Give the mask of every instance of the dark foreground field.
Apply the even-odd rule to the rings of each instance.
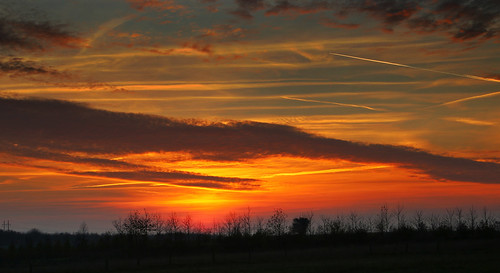
[[[437,242],[410,242],[344,245],[302,248],[298,247],[290,247],[271,250],[230,252],[226,251],[214,251],[207,253],[188,254],[174,254],[163,257],[154,257],[138,259],[134,258],[101,258],[97,257],[81,259],[40,260],[31,262],[31,264],[18,264],[12,267],[1,268],[1,272],[56,272],[142,272],[147,273],[174,272],[321,272],[382,272],[386,273],[395,272],[451,272],[455,273],[466,272],[499,272],[500,243],[499,239],[482,239],[480,240],[458,240]]]

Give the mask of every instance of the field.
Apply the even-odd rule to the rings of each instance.
[[[2,272],[8,273],[15,272],[114,272],[158,273],[163,272],[273,272],[383,272],[385,273],[400,272],[455,272],[498,272],[498,259],[500,252],[498,239],[482,239],[480,240],[459,240],[435,242],[422,242],[365,244],[341,245],[335,246],[306,248],[294,247],[270,250],[237,252],[215,251],[208,253],[191,254],[187,253],[163,257],[151,257],[139,259],[131,258],[116,258],[108,259],[102,258],[82,259],[40,260],[25,265],[19,264],[14,267],[2,268]]]

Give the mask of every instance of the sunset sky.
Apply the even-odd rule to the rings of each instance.
[[[75,231],[84,220],[92,233],[112,230],[111,221],[127,214],[131,210],[144,208],[167,215],[173,211],[209,225],[231,212],[239,213],[250,208],[253,217],[266,216],[281,207],[291,218],[310,211],[316,216],[346,213],[375,213],[383,204],[404,206],[410,216],[417,208],[429,212],[455,208],[486,207],[498,216],[500,212],[500,3],[496,0],[473,1],[429,0],[321,0],[1,0],[0,5],[0,223],[8,219],[13,230],[26,231],[35,227],[47,232]]]

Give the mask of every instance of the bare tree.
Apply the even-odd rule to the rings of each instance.
[[[479,227],[482,229],[488,229],[493,228],[494,224],[494,220],[490,212],[485,206],[482,211],[482,218],[479,223]]]
[[[87,243],[87,238],[89,233],[87,224],[85,223],[87,222],[82,222],[79,227],[78,231],[76,233],[76,237],[78,242],[78,246],[81,247],[86,247]]]
[[[229,236],[237,236],[242,235],[242,225],[241,218],[234,212],[230,212],[226,217],[224,223],[225,233]]]
[[[79,227],[78,232],[77,230],[77,234],[87,235],[89,233],[88,226],[86,223],[87,222],[82,222]]]
[[[446,211],[445,226],[452,230],[454,229],[454,225],[453,225],[455,217],[455,215],[456,211],[453,209],[446,209]]]
[[[477,217],[478,219],[477,213],[474,207],[472,205],[470,209],[469,208],[468,219],[468,225],[470,230],[474,231],[477,227]]]
[[[318,230],[320,234],[331,234],[329,235],[345,233],[346,229],[346,225],[345,220],[343,215],[337,215],[335,219],[332,219],[326,216],[321,216],[321,225],[318,226],[319,230]]]
[[[441,223],[441,219],[439,215],[432,213],[429,219],[430,227],[432,231],[435,231],[440,227]]]
[[[456,216],[457,222],[456,230],[464,232],[463,231],[467,230],[467,226],[465,221],[462,208],[456,208],[456,212],[457,218]]]
[[[203,222],[199,221],[193,226],[193,231],[194,233],[203,234],[211,234],[212,230],[211,232],[210,228],[207,228]]]
[[[254,227],[255,233],[258,234],[264,234],[266,233],[266,229],[264,225],[264,218],[260,217],[257,217],[256,220]]]
[[[223,226],[220,222],[214,220],[213,222],[212,229],[213,234],[214,234],[218,236],[222,236],[223,235],[225,230]]]
[[[406,216],[404,212],[404,206],[398,204],[394,213],[396,220],[397,229],[399,230],[405,228],[407,224],[406,223]]]
[[[151,215],[151,220],[152,230],[157,234],[155,235],[160,235],[164,232],[166,224],[159,213],[156,213]]]
[[[413,222],[414,228],[418,231],[423,232],[427,230],[427,226],[424,220],[423,213],[421,210],[417,210],[415,213],[414,219]]]
[[[152,232],[156,231],[156,227],[154,223],[155,216],[152,214],[150,214],[145,208],[142,213],[138,210],[130,212],[128,216],[124,220],[120,219],[113,221],[113,224],[116,229],[118,233],[122,234],[135,235],[147,235]]]
[[[180,220],[176,213],[172,212],[168,218],[166,222],[165,228],[167,232],[167,233],[172,234],[178,233],[180,230]]]
[[[267,229],[271,235],[280,236],[285,234],[286,228],[287,215],[285,214],[281,208],[275,210],[273,215],[268,219],[266,226]]]
[[[193,221],[191,216],[189,214],[187,215],[186,215],[182,221],[182,226],[184,233],[189,234],[187,235],[191,234],[193,225]]]
[[[366,231],[370,233],[376,231],[376,227],[375,229],[376,224],[374,219],[373,218],[373,217],[368,216],[366,217],[365,218],[365,225]]]
[[[355,212],[351,212],[349,216],[349,228],[348,226],[349,231],[353,233],[357,231],[360,227],[360,220],[358,214]]]
[[[377,229],[380,233],[384,233],[389,231],[390,225],[389,220],[390,222],[389,216],[388,209],[387,205],[383,205],[380,209],[380,213],[378,215],[378,219],[376,227]]]
[[[251,236],[252,234],[251,214],[251,210],[250,207],[248,207],[246,212],[240,217],[241,221],[243,235],[247,236]]]

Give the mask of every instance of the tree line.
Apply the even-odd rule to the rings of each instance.
[[[215,222],[210,226],[194,221],[190,215],[180,217],[174,212],[165,218],[157,213],[151,213],[146,210],[136,210],[131,212],[125,217],[112,221],[117,234],[133,236],[142,235],[163,235],[184,234],[189,235],[194,233],[228,237],[249,236],[259,235],[264,236],[303,235],[321,235],[338,234],[375,233],[383,234],[406,231],[425,232],[445,231],[462,233],[473,232],[500,231],[500,221],[486,208],[479,210],[473,207],[466,210],[459,208],[446,209],[445,213],[430,213],[426,214],[421,210],[414,211],[410,216],[404,207],[399,205],[391,211],[387,205],[383,205],[376,215],[366,216],[353,212],[344,215],[315,217],[313,212],[303,214],[290,220],[287,214],[280,208],[274,210],[272,215],[266,219],[260,217],[252,218],[250,209],[240,214],[232,212],[219,222]]]
[[[145,210],[134,210],[124,217],[112,221],[113,231],[100,234],[90,233],[87,225],[83,222],[76,232],[70,233],[47,234],[35,229],[25,233],[10,231],[0,231],[0,267],[38,264],[50,261],[73,261],[105,259],[107,268],[109,260],[121,258],[136,260],[138,266],[145,257],[167,257],[169,263],[176,257],[209,253],[214,261],[219,253],[236,252],[245,252],[251,257],[253,253],[261,251],[287,251],[291,249],[314,248],[330,246],[336,247],[348,244],[369,245],[371,251],[379,245],[391,243],[404,243],[408,252],[408,246],[415,242],[440,242],[448,240],[487,240],[500,238],[500,222],[488,209],[463,208],[448,209],[440,214],[420,211],[408,212],[402,205],[391,209],[384,204],[375,215],[366,216],[353,212],[343,215],[317,217],[312,213],[305,213],[295,217],[290,217],[281,209],[275,209],[269,217],[253,217],[250,208],[242,213],[231,212],[218,222],[208,225],[197,222],[189,215],[181,216],[175,213],[163,215]]]

